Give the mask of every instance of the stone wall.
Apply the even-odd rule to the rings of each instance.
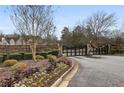
[[[0,45],[0,53],[8,53],[21,52],[31,52],[30,45]],[[42,50],[49,49],[58,49],[58,46],[56,45],[38,45],[37,48],[37,52],[41,52]]]

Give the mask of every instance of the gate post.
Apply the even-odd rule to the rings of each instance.
[[[72,47],[70,52],[71,54],[72,57]]]
[[[87,56],[87,51],[88,53],[87,49],[88,49],[86,44],[85,49],[85,56]]]
[[[107,46],[107,54],[110,54],[111,52],[111,45],[109,43]]]
[[[101,48],[99,46],[98,51],[98,55],[102,54],[101,53]]]
[[[75,53],[75,57],[76,55],[76,48],[74,49],[75,51],[74,50]]]
[[[59,52],[58,56],[62,56],[63,54],[63,50],[64,52],[63,47],[64,47],[62,43],[62,41],[59,41],[57,46],[59,51]]]

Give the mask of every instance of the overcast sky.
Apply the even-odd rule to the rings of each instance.
[[[115,13],[118,20],[119,25],[121,25],[124,21],[124,6],[105,6],[107,5],[101,6],[95,6],[91,5],[93,6],[81,5],[83,6],[75,5],[71,5],[65,6],[66,5],[62,6],[53,6],[54,10],[54,22],[57,28],[57,30],[56,34],[59,38],[61,34],[61,32],[64,26],[67,26],[72,27],[76,24],[84,22],[82,21],[87,19],[86,18],[99,11],[103,11],[109,13]],[[14,27],[10,19],[10,14],[11,12],[7,10],[8,6],[0,6],[0,31],[1,29],[4,33],[9,34],[10,34],[15,31]]]

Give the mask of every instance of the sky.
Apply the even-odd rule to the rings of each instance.
[[[86,5],[65,5],[61,6],[57,5],[59,6],[53,6],[54,14],[54,23],[57,28],[56,33],[57,37],[60,37],[62,29],[66,26],[69,27],[73,28],[76,24],[83,23],[83,21],[84,21],[93,14],[99,11],[103,11],[109,13],[115,13],[116,18],[118,19],[117,23],[120,25],[122,25],[124,22],[124,6],[120,6],[118,5],[114,6],[110,5],[111,6],[103,5],[105,6],[99,5],[88,5],[90,6]],[[6,34],[10,34],[14,32],[15,31],[16,31],[10,18],[10,16],[11,12],[9,11],[8,10],[8,6],[5,6],[1,5],[0,8],[0,30],[4,33]]]

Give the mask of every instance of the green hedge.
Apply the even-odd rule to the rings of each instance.
[[[23,60],[21,59],[23,59],[22,54],[18,53],[14,53],[9,55],[9,59]]]
[[[36,53],[36,55],[40,55],[44,57],[45,58],[47,58],[48,53],[46,52],[42,52],[40,53]]]
[[[11,53],[13,54],[9,54],[8,59],[12,59],[21,60],[28,60],[32,59],[32,53]],[[58,50],[55,50],[47,52],[42,52],[36,53],[36,55],[40,55],[44,57],[45,58],[47,58],[47,55],[51,54],[57,56],[58,56]],[[1,53],[0,60],[1,62],[7,59],[7,55],[5,54],[2,55]]]
[[[58,50],[55,50],[48,52],[48,54],[52,54],[53,55],[58,56],[59,51]]]
[[[111,49],[111,54],[124,54],[124,49]]]
[[[32,53],[24,53],[23,58],[25,60],[33,59],[32,58]]]
[[[0,55],[0,64],[3,63],[4,59],[4,57]]]

